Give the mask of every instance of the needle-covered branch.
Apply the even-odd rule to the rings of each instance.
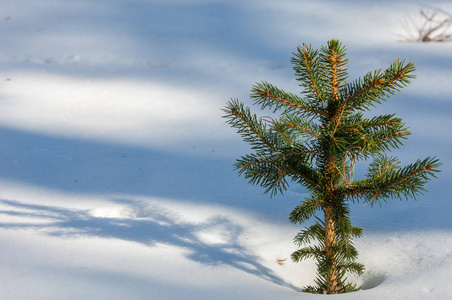
[[[328,113],[319,109],[319,107],[314,107],[308,102],[296,95],[289,93],[287,93],[270,84],[266,82],[262,82],[260,83],[256,83],[253,87],[251,97],[256,105],[261,105],[261,109],[269,108],[275,112],[278,110],[284,109],[287,113],[289,111],[293,112],[295,110],[299,115],[308,116],[314,116],[321,115],[328,116]]]
[[[302,224],[305,222],[321,209],[322,209],[325,201],[317,196],[313,196],[315,197],[309,197],[305,198],[303,202],[292,211],[289,218],[291,222],[295,224],[296,223]]]
[[[439,172],[439,166],[441,166],[438,159],[429,157],[423,160],[418,160],[414,163],[401,168],[398,164],[397,158],[390,158],[383,156],[377,158],[369,167],[367,178],[354,181],[350,186],[346,187],[339,191],[340,194],[345,195],[351,200],[369,202],[373,205],[376,202],[393,198],[404,199],[414,198],[423,193],[425,184],[431,179],[436,177],[436,173]]]
[[[269,192],[273,195],[277,193],[278,191],[281,192],[287,188],[286,175],[286,171],[283,167],[282,163],[276,159],[272,159],[272,157],[261,157],[254,155],[248,155],[237,161],[236,168],[239,169],[239,174],[244,175],[245,179],[249,179],[249,183],[259,185],[266,189],[265,193]]]
[[[367,73],[364,77],[356,80],[342,87],[341,92],[342,103],[336,110],[335,115],[342,115],[345,110],[368,110],[376,104],[380,104],[385,98],[409,84],[411,79],[416,77],[412,74],[416,68],[412,62],[411,62],[397,60],[383,72],[379,70]]]
[[[289,176],[300,184],[309,188],[318,185],[318,176],[316,172],[310,165],[313,153],[307,152],[289,152],[274,154],[250,154],[245,156],[238,160],[235,166],[239,171],[239,175],[244,175],[245,179],[249,179],[249,183],[259,185],[266,189],[265,193],[271,192],[272,196],[287,189],[287,184],[286,177]]]
[[[288,127],[295,130],[303,137],[305,141],[313,139],[322,139],[321,134],[322,134],[322,130],[318,124],[312,122],[300,117],[296,115],[285,115],[281,118],[281,122]]]
[[[346,53],[346,49],[338,40],[332,40],[327,43],[327,46],[322,46],[319,57],[320,57],[320,61],[326,70],[325,74],[326,78],[325,83],[325,87],[330,91],[329,94],[330,99],[328,100],[333,102],[338,101],[339,95],[339,88],[344,84],[347,77],[347,71],[345,67],[349,60],[345,58]]]
[[[240,133],[244,140],[252,145],[253,149],[266,150],[272,152],[276,150],[274,140],[275,136],[269,133],[265,123],[254,114],[251,114],[250,109],[237,101],[238,100],[231,100],[223,111],[226,113],[224,117],[228,119],[227,121],[232,127],[237,128],[237,132]]]
[[[304,90],[303,91],[307,98],[314,100],[319,100],[323,102],[327,101],[327,95],[323,88],[325,85],[324,75],[326,71],[323,65],[319,60],[319,51],[314,49],[310,46],[304,44],[297,47],[297,51],[293,53],[294,57],[290,60],[294,66],[295,73],[299,78],[297,79]]]

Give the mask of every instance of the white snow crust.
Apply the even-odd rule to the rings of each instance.
[[[0,299],[325,299],[452,299],[452,221],[451,214],[452,84],[452,43],[404,43],[397,41],[404,33],[401,22],[405,17],[418,15],[420,7],[452,13],[451,1],[413,1],[195,0],[64,0],[16,1],[0,0],[0,241]],[[372,208],[364,204],[352,204],[353,224],[364,228],[364,236],[355,242],[366,271],[361,278],[349,278],[362,286],[362,290],[346,295],[328,296],[299,293],[303,286],[313,284],[315,265],[311,260],[296,264],[290,261],[290,253],[296,249],[291,240],[303,226],[289,224],[288,215],[308,193],[293,184],[284,195],[271,198],[258,187],[249,185],[232,170],[235,159],[250,152],[249,148],[224,121],[221,110],[230,98],[237,98],[251,106],[248,93],[254,82],[264,80],[293,93],[300,92],[289,61],[298,44],[306,43],[318,48],[332,38],[340,39],[348,48],[350,81],[374,69],[385,68],[396,58],[413,60],[417,67],[417,80],[377,108],[371,114],[395,113],[404,119],[412,133],[405,147],[391,152],[405,164],[429,156],[437,156],[443,164],[438,178],[427,185],[429,191],[415,201],[392,200]]]

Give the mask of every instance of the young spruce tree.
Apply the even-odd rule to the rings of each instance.
[[[237,100],[231,100],[224,110],[229,124],[237,129],[245,141],[251,144],[255,152],[237,160],[236,167],[251,183],[260,185],[273,195],[286,189],[288,185],[287,178],[312,191],[290,215],[290,222],[301,224],[315,215],[316,223],[298,234],[293,241],[301,248],[291,255],[295,263],[311,257],[316,260],[318,274],[314,285],[304,288],[305,292],[334,294],[355,291],[357,286],[347,282],[346,274],[350,272],[361,275],[364,269],[363,265],[356,262],[358,254],[353,244],[353,239],[362,236],[362,229],[351,224],[348,202],[362,201],[372,205],[385,199],[414,197],[424,191],[424,186],[431,177],[435,177],[439,164],[437,159],[429,157],[401,168],[397,159],[384,155],[385,151],[399,147],[410,133],[401,119],[392,114],[365,118],[361,112],[368,110],[409,83],[415,69],[414,63],[397,60],[384,71],[379,70],[370,72],[360,79],[347,83],[345,49],[338,40],[329,40],[319,51],[305,45],[299,46],[291,61],[302,90],[302,96],[285,92],[266,82],[258,83],[253,87],[251,97],[263,109],[281,112],[278,118],[266,117],[259,118]],[[365,178],[353,180],[355,163],[359,160],[372,160]],[[319,212],[323,218],[316,216]]]

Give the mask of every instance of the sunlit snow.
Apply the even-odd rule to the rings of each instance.
[[[418,14],[421,7],[452,13],[452,3],[445,1],[412,2],[405,1],[179,0],[68,0],[12,1],[0,0],[0,142],[0,299],[314,299],[322,296],[299,293],[302,287],[313,283],[316,265],[311,260],[296,264],[290,261],[293,237],[304,227],[289,224],[288,215],[308,193],[303,188],[292,185],[285,195],[271,198],[258,187],[250,185],[233,170],[234,159],[249,152],[249,148],[224,121],[221,109],[231,97],[250,104],[249,92],[254,82],[264,80],[293,93],[300,92],[289,61],[298,44],[306,43],[318,48],[332,38],[340,39],[348,48],[350,81],[374,69],[384,68],[397,58],[412,60],[417,65],[416,78],[412,84],[374,110],[372,114],[395,113],[407,123],[412,133],[402,149],[393,152],[404,164],[429,156],[437,156],[443,164],[438,178],[427,185],[428,192],[416,201],[390,201],[380,206],[352,204],[353,224],[364,228],[364,236],[355,242],[366,271],[362,278],[349,278],[363,287],[359,292],[336,297],[342,299],[452,299],[452,240],[450,151],[452,147],[451,112],[452,43],[404,43],[397,41],[403,32],[401,21],[405,16]]]

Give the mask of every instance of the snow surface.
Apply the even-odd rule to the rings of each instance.
[[[355,242],[366,269],[365,275],[355,280],[364,288],[359,292],[333,297],[339,299],[452,299],[452,275],[451,160],[452,136],[451,105],[452,43],[419,44],[398,42],[403,17],[417,15],[421,6],[452,12],[451,1],[415,1],[191,0],[66,0],[14,1],[0,0],[0,33],[2,37],[0,58],[0,299],[317,299],[327,297],[299,293],[300,288],[313,282],[316,267],[312,261],[295,264],[287,259],[293,250],[292,239],[302,227],[289,224],[288,214],[307,193],[295,185],[284,195],[270,199],[260,188],[249,185],[233,171],[234,160],[250,150],[236,133],[223,122],[221,109],[231,96],[250,104],[248,96],[253,82],[265,80],[292,92],[299,91],[289,60],[297,45],[305,42],[318,48],[331,38],[341,39],[348,49],[350,79],[356,78],[373,69],[384,68],[398,57],[414,61],[418,68],[416,81],[372,113],[396,113],[404,119],[413,133],[403,149],[393,152],[405,163],[429,156],[438,156],[443,164],[439,178],[428,184],[428,193],[414,201],[396,201],[372,208],[362,204],[352,205],[353,224],[364,228],[364,237]]]

